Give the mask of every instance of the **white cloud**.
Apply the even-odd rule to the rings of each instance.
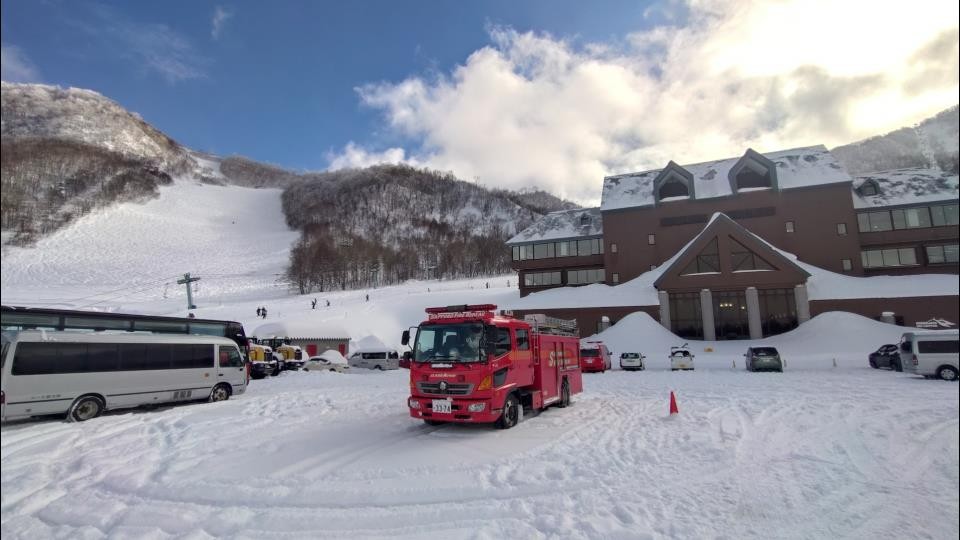
[[[908,9],[892,3],[804,0],[753,3],[724,0],[689,0],[686,6],[665,2],[671,13],[685,13],[682,25],[656,27],[627,36],[627,45],[589,44],[578,46],[552,36],[495,28],[490,31],[492,44],[478,50],[448,74],[432,79],[415,76],[401,82],[369,84],[358,89],[363,103],[382,112],[389,128],[416,141],[418,149],[406,158],[466,178],[480,177],[485,184],[513,188],[535,185],[584,202],[598,201],[602,175],[662,167],[669,159],[685,163],[740,155],[746,147],[767,151],[814,144],[838,145],[913,123],[958,102],[957,5],[936,0],[915,0]]]
[[[89,7],[94,20],[71,20],[71,24],[89,35],[91,40],[97,40],[119,56],[127,59],[145,72],[155,73],[171,84],[192,79],[201,79],[206,77],[205,67],[209,64],[209,60],[195,50],[190,40],[175,30],[165,24],[143,23],[131,19],[114,9],[105,5],[93,4]]]
[[[211,23],[211,37],[215,40],[219,39],[224,26],[229,18],[233,16],[232,12],[228,11],[220,6],[216,6]]]
[[[40,80],[40,78],[38,70],[20,48],[6,43],[0,44],[0,80],[11,82],[35,82]]]
[[[390,148],[381,152],[371,152],[357,145],[351,140],[340,154],[331,154],[327,156],[330,163],[328,170],[334,170],[346,168],[361,168],[379,164],[394,164],[403,163],[415,166],[421,166],[417,160],[408,160],[403,148]]]

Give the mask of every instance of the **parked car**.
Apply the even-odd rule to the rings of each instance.
[[[580,354],[581,360],[581,368],[582,372],[604,372],[609,369],[612,369],[612,355],[604,343],[600,341],[589,341],[581,346]]]
[[[782,360],[779,353],[775,347],[749,347],[744,355],[746,358],[746,369],[749,371],[772,371],[783,372],[783,367]]]
[[[640,353],[634,352],[625,352],[620,354],[620,365],[621,369],[630,371],[643,370],[645,369],[645,356]]]
[[[351,367],[360,368],[382,370],[392,370],[399,369],[399,355],[397,351],[390,349],[365,349],[354,352],[350,355],[348,362]]]
[[[413,354],[412,351],[406,351],[401,356],[398,362],[398,367],[405,369],[410,369],[410,366]]]
[[[960,332],[956,330],[944,330],[942,331],[927,331],[909,332],[902,335],[900,346],[900,355],[903,367],[909,371],[928,378],[937,378],[949,381],[957,381],[960,373]]]
[[[882,346],[876,351],[869,355],[868,360],[870,367],[877,369],[882,367],[897,371],[902,371],[902,365],[900,361],[899,348],[896,344],[887,344]]]
[[[345,373],[349,371],[350,367],[347,361],[338,351],[332,350],[328,350],[320,355],[310,357],[306,362],[303,368],[304,371],[332,371],[341,373]]]
[[[695,370],[694,360],[695,356],[687,348],[687,344],[677,347],[671,347],[670,357],[671,371],[684,370]]]

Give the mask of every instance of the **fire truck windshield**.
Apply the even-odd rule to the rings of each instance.
[[[481,344],[483,333],[483,325],[478,323],[466,324],[426,324],[421,326],[418,332],[414,350],[416,362],[477,362],[481,360]]]

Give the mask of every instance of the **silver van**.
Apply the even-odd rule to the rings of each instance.
[[[908,332],[902,335],[900,345],[900,358],[904,371],[912,372],[925,377],[935,377],[950,381],[956,381],[960,372],[960,331],[956,330]]]
[[[399,369],[399,355],[397,351],[390,349],[364,349],[352,353],[348,359],[348,365],[352,368],[358,368],[382,370],[394,370]]]

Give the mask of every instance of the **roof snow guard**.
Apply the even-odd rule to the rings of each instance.
[[[890,206],[945,202],[956,202],[960,196],[960,183],[958,175],[928,168],[905,168],[861,175],[854,178],[853,203],[855,209],[861,209]]]
[[[602,219],[599,208],[567,210],[548,213],[533,224],[517,234],[506,242],[507,245],[514,245],[553,240],[571,239],[602,236]]]
[[[745,188],[737,183],[737,176],[746,171],[760,175],[769,174],[769,189],[781,190],[821,185],[851,182],[851,178],[823,145],[819,145],[761,154],[749,149],[740,157],[674,167],[672,162],[664,169],[610,176],[604,179],[600,211],[605,211],[636,207],[653,206],[659,203],[658,190],[666,180],[662,180],[663,172],[669,170],[685,172],[692,176],[689,196],[698,200],[728,196],[756,187]]]

